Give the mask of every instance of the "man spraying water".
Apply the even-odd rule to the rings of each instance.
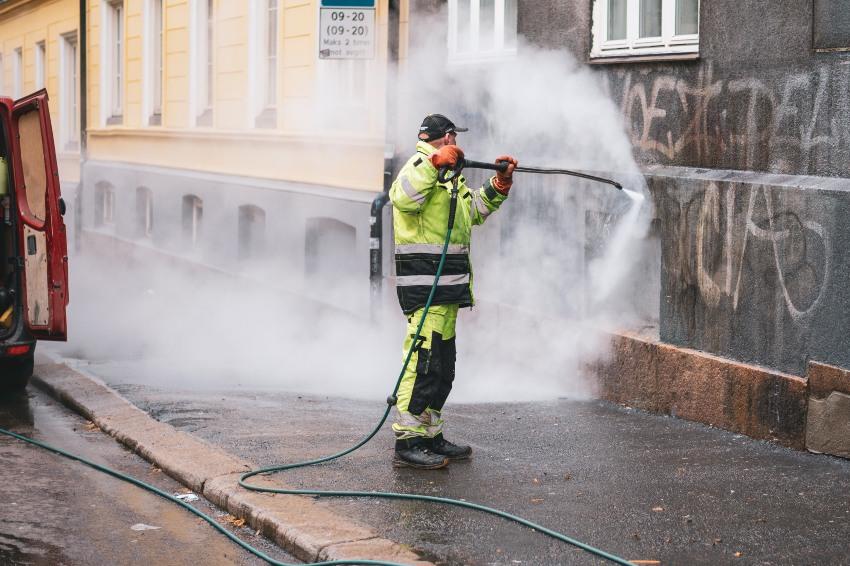
[[[394,209],[395,257],[398,299],[408,322],[404,351],[414,348],[397,392],[396,419],[392,427],[396,438],[394,466],[428,469],[443,468],[449,461],[470,458],[472,447],[456,445],[443,437],[442,408],[451,390],[455,374],[455,328],[458,309],[472,306],[472,272],[469,258],[471,227],[482,223],[501,206],[511,189],[513,171],[518,162],[512,156],[499,156],[495,163],[507,163],[479,189],[471,190],[462,176],[457,179],[457,209],[443,270],[416,345],[413,341],[435,278],[449,227],[451,182],[440,182],[437,171],[446,167],[453,168],[463,161],[463,152],[456,144],[457,133],[467,131],[439,113],[425,116],[419,131],[416,153],[404,165],[389,192]]]

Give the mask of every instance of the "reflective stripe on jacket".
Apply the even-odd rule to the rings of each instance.
[[[420,141],[416,144],[417,153],[408,160],[391,186],[389,194],[394,210],[395,258],[398,296],[403,313],[410,314],[424,306],[435,277],[447,231],[451,183],[438,183],[436,171],[428,157],[437,150],[428,143]],[[467,186],[463,175],[459,179],[459,189],[456,216],[445,264],[432,305],[457,304],[464,307],[473,305],[471,264],[469,258],[471,227],[483,223],[491,213],[497,210],[506,197],[494,190],[491,177],[481,188],[473,190]]]

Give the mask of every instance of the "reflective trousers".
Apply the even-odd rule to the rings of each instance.
[[[429,309],[416,347],[402,378],[397,395],[396,419],[392,427],[398,440],[419,437],[431,438],[442,432],[443,423],[441,411],[451,390],[455,374],[456,349],[455,342],[455,330],[459,305],[435,305]],[[422,316],[423,309],[419,309],[408,317],[407,333],[404,343],[403,356],[407,355]]]

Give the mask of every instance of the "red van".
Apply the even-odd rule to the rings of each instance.
[[[16,101],[0,96],[0,392],[25,388],[32,373],[36,339],[66,341],[66,309],[68,302],[68,267],[66,229],[63,219],[65,204],[61,197],[56,155],[45,89]]]

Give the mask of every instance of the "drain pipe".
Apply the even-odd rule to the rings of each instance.
[[[387,61],[385,85],[385,143],[383,177],[383,191],[372,201],[370,213],[370,294],[371,311],[373,320],[377,317],[382,300],[383,266],[383,208],[389,201],[388,193],[395,173],[395,120],[397,112],[396,93],[394,87],[399,57],[400,0],[388,0],[388,20]]]
[[[87,6],[88,0],[79,0],[79,15],[78,48],[80,69],[79,74],[79,85],[80,139],[79,143],[80,159],[80,169],[78,185],[74,200],[74,250],[78,253],[81,249],[82,227],[82,196],[84,184],[85,165],[87,158]]]

